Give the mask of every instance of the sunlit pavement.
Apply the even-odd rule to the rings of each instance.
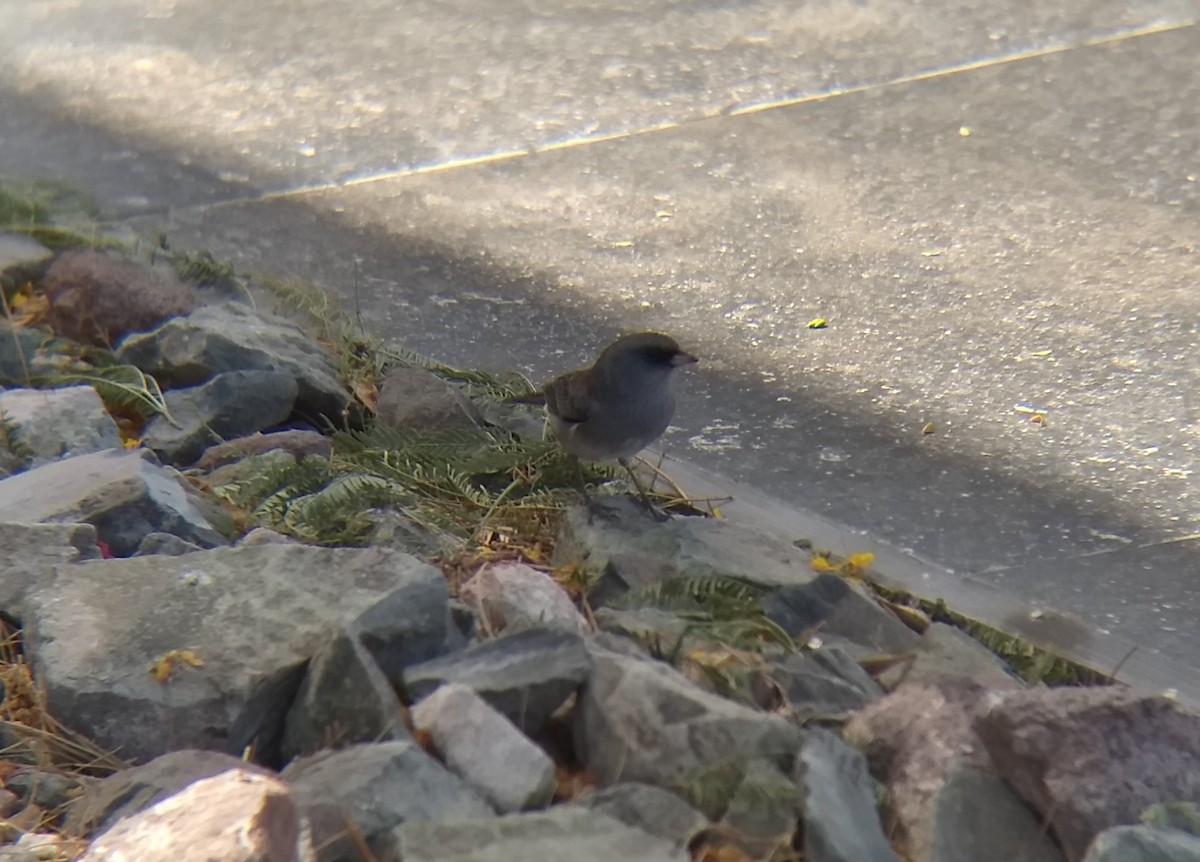
[[[668,452],[753,488],[762,510],[786,511],[839,552],[875,549],[915,584],[953,595],[956,577],[1000,621],[1040,606],[1045,637],[1104,659],[1138,645],[1131,665],[1151,684],[1200,690],[1200,207],[1200,2],[1031,4],[972,1],[689,2],[235,2],[231,0],[3,0],[0,4],[0,173],[69,177],[96,191],[104,208],[183,247],[205,247],[243,267],[294,273],[334,288],[374,331],[452,363],[521,368],[535,378],[585,361],[618,330],[663,328],[705,360],[684,379]]]

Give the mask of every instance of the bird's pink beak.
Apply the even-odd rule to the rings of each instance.
[[[680,351],[671,358],[670,363],[672,366],[676,367],[693,364],[699,361],[696,356]]]

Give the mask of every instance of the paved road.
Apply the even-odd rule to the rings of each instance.
[[[4,0],[0,36],[0,172],[65,174],[95,188],[109,211],[241,263],[313,278],[341,292],[377,331],[452,362],[525,369],[536,377],[583,362],[619,329],[668,329],[706,360],[685,385],[671,451],[846,527],[843,551],[885,542],[1019,599],[1056,609],[1197,670],[1200,645],[1200,259],[1200,5],[1194,0],[1036,4],[979,0],[760,2],[381,2],[186,0]],[[1040,425],[1016,405],[1046,410]]]

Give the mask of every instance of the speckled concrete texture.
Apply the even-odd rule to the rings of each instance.
[[[9,0],[0,34],[0,172],[65,174],[98,189],[105,204],[181,246],[201,245],[242,265],[307,276],[340,292],[379,333],[451,362],[524,369],[535,378],[585,362],[619,329],[666,328],[705,360],[685,377],[669,450],[846,527],[844,553],[883,542],[1196,668],[1200,638],[1200,358],[1200,2],[1075,2],[1069,8],[1011,2],[570,2],[255,3],[166,0]]]

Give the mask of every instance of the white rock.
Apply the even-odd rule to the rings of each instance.
[[[466,685],[452,683],[442,686],[413,709],[412,718],[418,730],[426,731],[447,767],[483,795],[503,814],[544,806],[550,802],[555,786],[554,764],[548,755],[519,731],[510,721]]]
[[[117,426],[94,389],[89,384],[48,390],[16,389],[0,392],[0,414],[15,426],[20,440],[32,455],[32,465],[36,466],[66,457],[122,447]]]
[[[79,862],[134,862],[138,860],[170,860],[174,862],[257,862],[267,859],[283,862],[311,862],[315,857],[304,825],[287,784],[273,778],[238,768],[192,784],[184,790],[135,815],[122,820],[94,841]]]
[[[461,598],[482,613],[484,625],[492,631],[508,630],[513,631],[536,626],[558,629],[580,634],[588,633],[588,624],[564,589],[547,574],[520,563],[505,563],[483,568],[462,587]]]

